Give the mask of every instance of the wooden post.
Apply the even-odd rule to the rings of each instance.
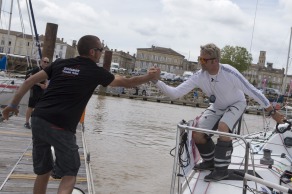
[[[112,51],[105,51],[104,56],[103,68],[104,68],[109,71],[110,71],[111,62],[112,58]],[[106,95],[106,87],[104,87],[100,85],[99,88],[98,95]]]
[[[51,62],[52,62],[54,54],[56,40],[57,36],[57,32],[58,26],[57,24],[49,23],[47,23],[46,29],[44,42],[42,54],[43,57],[48,57],[50,61]]]
[[[103,68],[104,68],[109,71],[110,71],[111,62],[112,60],[112,56],[113,52],[111,51],[105,51],[104,56]]]

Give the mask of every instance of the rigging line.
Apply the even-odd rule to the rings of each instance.
[[[34,30],[35,32],[35,36],[38,49],[39,57],[41,59],[42,59],[42,55],[40,45],[39,39],[36,27],[36,23],[34,17],[33,9],[32,5],[31,0],[27,0],[29,1],[29,5],[32,19],[33,23]]]
[[[25,32],[25,28],[24,25],[23,18],[21,10],[21,8],[19,0],[17,0],[19,13],[21,25],[22,32],[22,36],[25,41],[26,44],[27,40]],[[28,49],[24,49],[26,50],[26,61],[28,66],[30,66],[30,61],[28,60],[28,56],[29,52],[28,54]],[[26,45],[25,43],[24,45]],[[24,48],[26,48],[25,46]]]
[[[23,35],[23,38],[27,38],[25,36],[25,31],[23,19],[20,5],[19,0],[17,0],[18,6],[19,15],[20,19],[21,27]]]
[[[6,6],[6,1],[4,1],[4,6],[3,5],[3,1],[2,3],[1,18],[0,23],[1,21],[1,28],[4,29],[8,29],[7,24],[6,14],[7,14],[11,13],[9,11],[5,11],[3,7],[7,7]],[[7,27],[4,27],[5,26]],[[4,53],[4,50],[3,51]]]
[[[255,13],[254,18],[253,28],[252,33],[251,42],[250,47],[250,51],[249,52],[251,53],[252,46],[254,33],[256,18],[257,11],[258,5],[258,0],[257,0]]]
[[[26,0],[27,12],[29,13],[27,13],[28,15],[30,27],[31,30],[30,33],[32,37],[32,44],[31,51],[29,56],[33,56],[34,52],[34,45],[36,45],[33,32],[34,32],[32,26],[31,16],[29,11],[30,9],[28,4],[28,0]],[[33,57],[30,57],[29,60],[28,65],[29,63],[29,67],[32,67],[32,63],[31,58]],[[36,60],[37,61],[37,65],[40,66],[39,63],[39,62],[40,61]]]
[[[25,151],[24,151],[19,159],[11,170],[9,174],[7,175],[6,179],[5,179],[0,187],[0,192],[4,186],[14,171],[17,166],[24,156],[26,152],[27,152],[29,148],[32,144],[32,140],[29,145],[27,147]]]

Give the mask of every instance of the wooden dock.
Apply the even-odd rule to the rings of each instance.
[[[36,176],[33,172],[32,157],[32,139],[31,130],[24,128],[23,125],[25,121],[24,117],[18,116],[12,116],[9,121],[0,122],[0,147],[1,145],[0,154],[0,194],[28,194],[33,192],[34,181]],[[90,157],[87,151],[86,146],[85,138],[82,132],[84,130],[83,125],[80,125],[77,130],[76,137],[77,135],[77,142],[79,146],[79,150],[81,161],[81,166],[77,178],[76,187],[88,194],[94,193],[94,188],[92,180],[90,165]],[[50,179],[47,190],[47,194],[56,194],[60,180],[51,178]]]
[[[139,100],[152,102],[165,103],[177,105],[188,106],[196,107],[201,108],[206,108],[211,104],[207,103],[206,103],[201,100],[192,101],[190,100],[172,100],[168,98],[164,98],[152,96],[144,96],[136,95],[120,94],[110,93],[106,93],[103,95],[114,97],[126,98],[135,100]],[[267,116],[267,112],[264,112],[262,110],[250,109],[246,109],[245,114],[263,115],[263,113],[265,113]],[[95,94],[97,94],[96,92]]]

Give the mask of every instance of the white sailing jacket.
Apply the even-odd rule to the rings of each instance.
[[[219,71],[217,75],[211,75],[206,71],[199,70],[199,71],[195,73],[187,80],[178,86],[174,87],[166,85],[163,81],[157,81],[156,85],[164,94],[168,96],[172,99],[176,99],[183,96],[188,93],[195,88],[199,88],[209,97],[214,94],[216,98],[216,102],[212,105],[216,108],[221,109],[225,109],[229,106],[239,101],[246,102],[244,94],[245,94],[252,98],[259,103],[262,107],[266,108],[270,106],[269,100],[242,75],[238,70],[231,66],[227,64],[219,64]]]

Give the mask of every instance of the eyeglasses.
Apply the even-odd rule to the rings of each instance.
[[[199,56],[198,59],[198,60],[201,64],[205,64],[206,63],[210,60],[213,60],[217,58],[213,58],[207,59]]]
[[[93,50],[102,52],[103,50],[103,48],[92,48]]]
[[[49,61],[42,61],[45,63],[49,64]]]

